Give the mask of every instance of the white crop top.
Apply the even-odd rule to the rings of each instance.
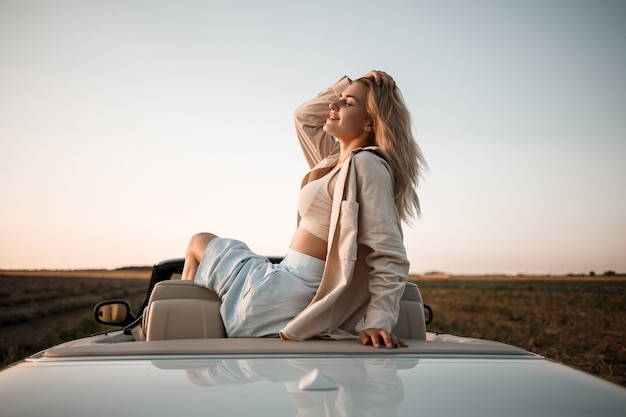
[[[303,228],[315,236],[327,242],[328,238],[332,205],[332,198],[330,192],[330,182],[338,170],[334,169],[322,177],[308,183],[300,190],[297,203],[298,211],[301,217],[300,224]]]

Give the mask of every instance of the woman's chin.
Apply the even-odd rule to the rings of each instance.
[[[327,133],[334,136],[334,130],[332,126],[332,123],[328,123],[331,122],[327,120],[323,127],[323,130]]]

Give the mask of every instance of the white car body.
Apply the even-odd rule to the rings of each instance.
[[[409,348],[379,349],[360,345],[357,340],[289,342],[273,339],[206,339],[142,342],[133,341],[112,343],[110,339],[123,337],[120,331],[71,342],[34,356],[0,373],[0,416],[62,416],[75,415],[102,416],[120,415],[137,416],[233,416],[256,415],[287,416],[359,416],[363,415],[430,416],[624,416],[626,412],[626,390],[619,386],[514,347],[493,342],[429,334],[427,340],[408,340]],[[103,344],[102,352],[87,355],[80,348],[95,342]],[[114,347],[125,343],[135,345],[133,353]]]

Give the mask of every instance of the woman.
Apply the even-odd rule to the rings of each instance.
[[[304,178],[298,200],[298,225],[284,260],[278,265],[271,264],[266,258],[255,254],[242,242],[217,237],[209,232],[193,236],[187,250],[183,279],[189,279],[216,292],[222,301],[221,314],[229,337],[279,336],[284,339],[302,340],[314,337],[344,338],[358,335],[362,343],[390,348],[407,345],[391,332],[396,322],[409,265],[402,239],[401,221],[420,214],[419,200],[415,191],[423,162],[422,155],[412,136],[410,115],[392,78],[384,72],[374,71],[353,82],[345,76],[333,86],[302,105],[295,112],[296,129],[304,153],[311,170]]]

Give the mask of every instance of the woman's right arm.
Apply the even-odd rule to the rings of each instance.
[[[321,92],[315,97],[307,101],[298,107],[294,112],[295,126],[299,141],[308,164],[312,168],[326,157],[338,149],[338,143],[334,138],[323,130],[325,123],[330,111],[329,105],[333,102],[338,100],[344,90],[349,86],[351,82],[349,78],[344,76],[331,87]]]

